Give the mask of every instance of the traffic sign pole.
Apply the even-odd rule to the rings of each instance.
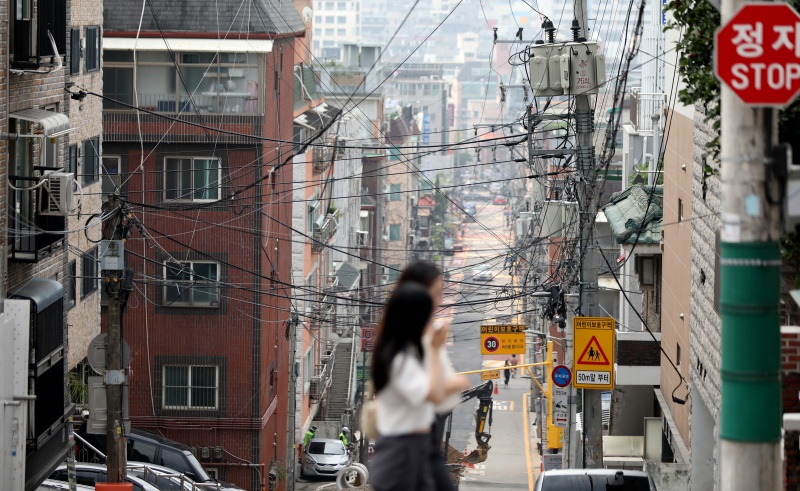
[[[799,20],[797,14],[775,16],[775,8],[787,8],[785,4],[765,3],[754,6],[739,0],[721,0],[723,26],[716,35],[715,49],[716,73],[723,81],[721,93],[721,219],[720,276],[714,281],[720,281],[721,351],[721,403],[720,448],[721,488],[729,491],[762,490],[774,491],[782,488],[780,324],[778,309],[780,298],[779,208],[770,202],[766,193],[777,187],[772,174],[764,168],[772,162],[772,147],[777,141],[775,109],[748,105],[782,105],[788,103],[798,91],[790,63],[792,54],[797,59],[797,47],[788,50],[775,27],[786,23],[781,29],[794,31]],[[760,96],[749,91],[759,81],[752,62],[764,62],[767,78],[772,71],[773,82],[778,82],[776,63],[781,64],[785,83],[762,83]],[[740,67],[734,79],[733,67],[736,63],[746,65],[747,71]],[[785,39],[792,43],[799,42],[793,34]],[[724,68],[726,63],[731,66],[730,78]],[[753,336],[753,326],[758,326],[758,334]]]

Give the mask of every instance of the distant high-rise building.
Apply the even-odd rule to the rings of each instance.
[[[313,5],[314,16],[313,23],[313,51],[315,56],[322,61],[327,60],[339,60],[341,56],[341,45],[346,41],[351,43],[361,40],[361,0],[314,0]]]

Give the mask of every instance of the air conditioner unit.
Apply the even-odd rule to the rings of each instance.
[[[67,216],[72,208],[74,180],[73,173],[53,172],[46,175],[42,178],[45,182],[41,185],[41,191],[39,194],[39,214],[47,216]]]
[[[416,235],[414,234],[409,234],[408,237],[408,245],[413,246],[416,244]]]

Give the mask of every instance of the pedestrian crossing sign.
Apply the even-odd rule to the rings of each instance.
[[[574,342],[573,365],[573,383],[576,388],[593,389],[612,389],[614,384],[615,342],[615,320],[611,318],[589,317],[574,317],[573,322],[573,338]]]

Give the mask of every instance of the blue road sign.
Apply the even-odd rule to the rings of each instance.
[[[567,366],[561,365],[557,365],[553,370],[551,376],[553,383],[558,387],[564,388],[568,386],[571,382],[572,375],[570,370]]]

